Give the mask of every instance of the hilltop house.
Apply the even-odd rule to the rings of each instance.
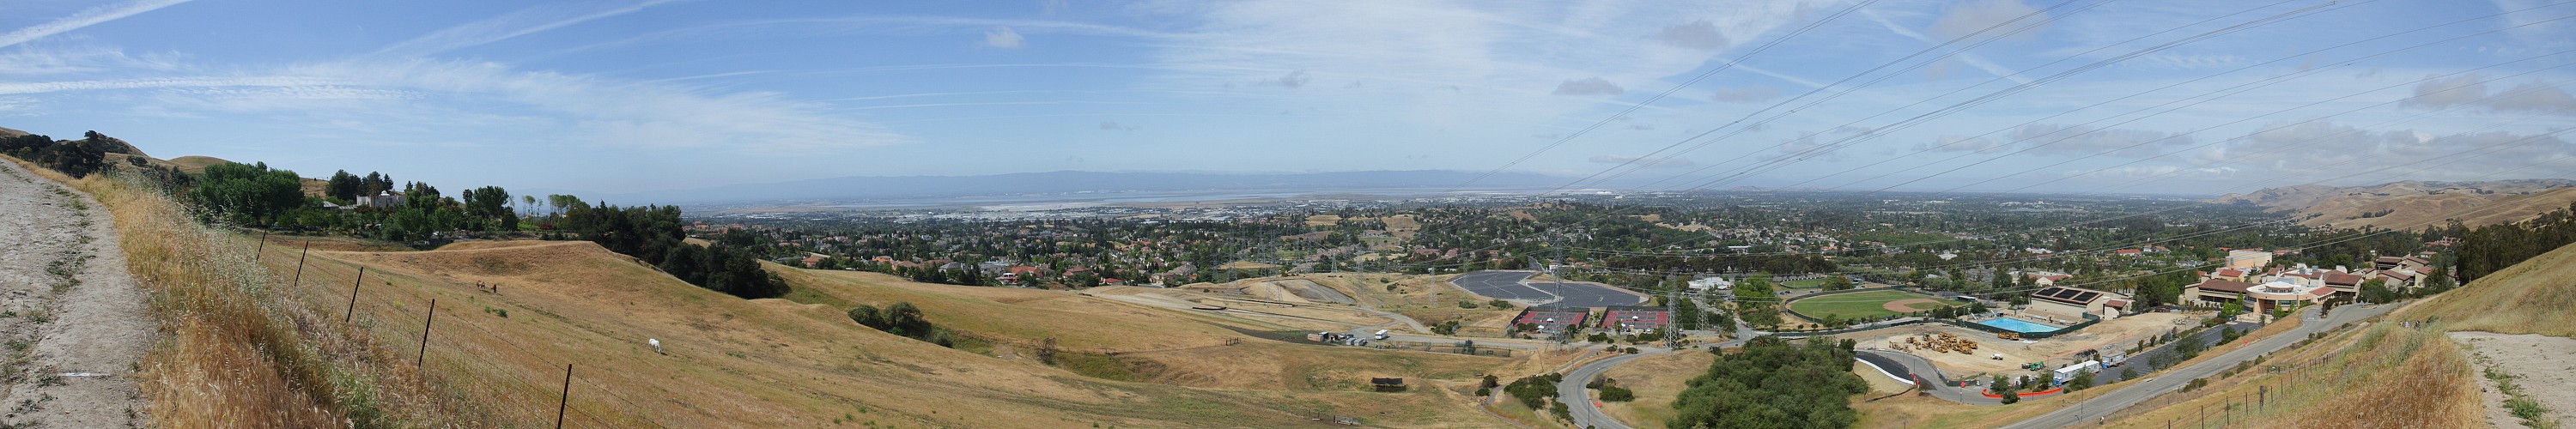
[[[403,205],[403,196],[399,194],[394,194],[389,191],[381,191],[378,195],[370,196],[362,195],[356,197],[355,206],[359,206],[370,207],[380,209],[392,209]]]

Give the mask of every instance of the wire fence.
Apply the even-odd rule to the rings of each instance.
[[[412,371],[448,404],[471,404],[438,410],[465,423],[496,426],[629,428],[636,427],[667,427],[654,417],[662,414],[609,385],[646,384],[616,370],[621,362],[608,361],[609,354],[589,353],[590,359],[549,357],[535,348],[502,334],[493,323],[511,323],[506,309],[483,305],[484,300],[473,298],[456,299],[453,294],[423,286],[436,283],[405,273],[372,270],[349,261],[311,254],[305,249],[266,245],[269,250],[297,253],[296,258],[261,258],[276,265],[294,264],[290,290],[299,303],[329,323],[339,323],[366,335],[374,348],[395,358],[361,359],[365,371]],[[581,356],[584,352],[554,349],[554,356]],[[401,292],[377,292],[398,287]],[[470,291],[466,296],[493,291]]]

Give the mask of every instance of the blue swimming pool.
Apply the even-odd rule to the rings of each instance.
[[[2053,332],[2062,328],[2011,318],[1998,318],[1983,321],[1975,322],[1984,325],[2024,333],[2036,333]]]

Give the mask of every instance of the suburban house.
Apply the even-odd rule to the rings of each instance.
[[[380,209],[390,209],[398,207],[403,204],[403,196],[399,194],[394,194],[389,191],[381,191],[378,195],[370,196],[362,195],[356,197],[355,206],[359,206],[370,207]]]
[[[1699,292],[1706,292],[1710,290],[1727,290],[1733,287],[1734,283],[1718,276],[1709,276],[1695,279],[1688,282],[1688,287],[1693,290]]]
[[[2082,319],[2082,315],[2089,314],[2106,319],[2115,318],[2132,307],[2133,303],[2127,295],[2110,292],[2070,287],[2047,287],[2031,293],[2031,304],[2023,310],[2068,320]]]

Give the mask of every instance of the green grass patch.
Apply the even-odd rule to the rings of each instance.
[[[1077,353],[1057,353],[1054,359],[1054,365],[1080,375],[1107,380],[1122,381],[1140,381],[1142,376],[1129,367],[1125,362],[1113,356],[1099,354]]]
[[[1945,306],[1958,306],[1956,302],[1921,294],[1892,290],[1871,291],[1817,296],[1789,302],[1791,309],[1811,317],[1836,317],[1844,319],[1890,316],[1900,313],[1885,309],[1883,305],[1888,302],[1910,299],[1931,299]],[[1917,306],[1926,311],[1930,307]]]

